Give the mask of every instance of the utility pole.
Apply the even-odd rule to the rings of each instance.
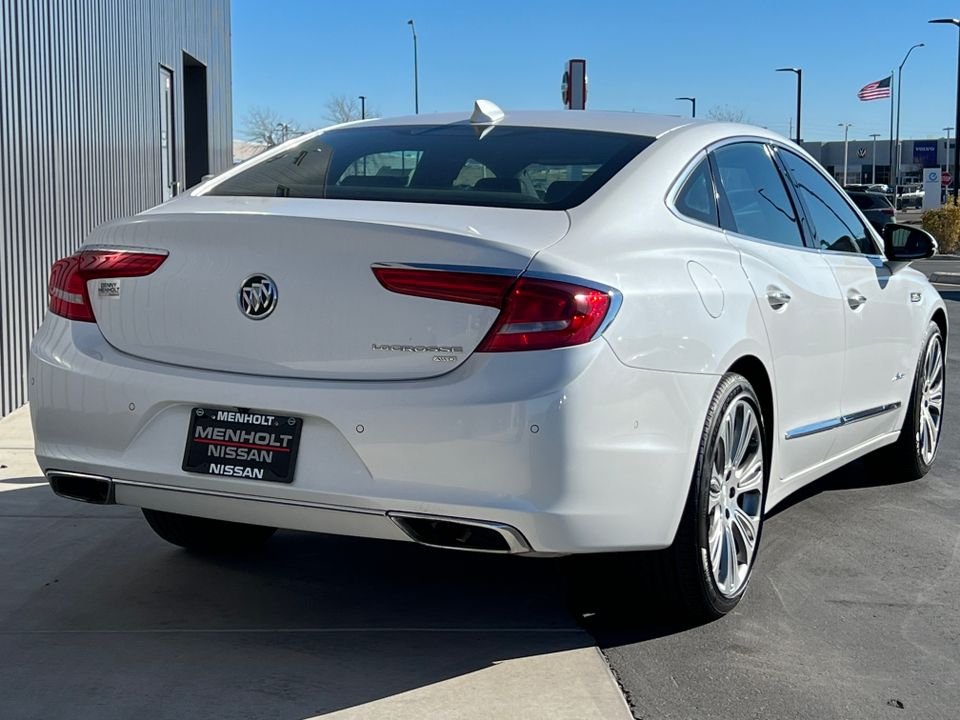
[[[850,123],[838,123],[838,126],[844,128],[844,160],[843,181],[843,185],[846,186],[847,184],[848,152],[848,131],[852,124]]]
[[[874,133],[869,136],[873,138],[872,159],[872,165],[871,184],[876,184],[876,139],[882,135]]]
[[[361,102],[361,119],[365,119],[365,104],[366,96],[362,95],[358,96]]]

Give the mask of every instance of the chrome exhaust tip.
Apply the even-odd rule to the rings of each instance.
[[[104,505],[115,504],[114,485],[112,480],[107,477],[73,472],[53,470],[46,473],[47,480],[55,494],[64,498],[88,503]]]
[[[432,547],[499,554],[518,554],[532,552],[532,548],[519,530],[503,523],[491,522],[434,515],[391,511],[386,514],[411,539],[420,544]]]

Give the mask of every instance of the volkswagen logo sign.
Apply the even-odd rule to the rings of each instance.
[[[270,277],[262,274],[253,274],[242,283],[237,297],[239,308],[244,315],[253,320],[260,320],[269,316],[274,310],[278,301],[278,293],[276,284]]]

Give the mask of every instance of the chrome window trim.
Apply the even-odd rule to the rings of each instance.
[[[900,408],[902,403],[898,401],[875,407],[803,426],[785,432],[784,437],[788,440],[804,437],[851,424],[890,412]]]

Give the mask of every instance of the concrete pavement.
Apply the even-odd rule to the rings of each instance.
[[[85,505],[55,498],[43,482],[32,456],[28,414],[22,409],[0,423],[0,507],[0,719],[13,720],[39,717],[105,720],[111,718],[334,718],[341,720],[384,718],[623,720],[632,717],[611,673],[590,636],[580,629],[562,606],[562,583],[557,562],[440,551],[410,545],[280,531],[262,553],[247,559],[207,559],[170,546],[154,536],[136,509]]]

